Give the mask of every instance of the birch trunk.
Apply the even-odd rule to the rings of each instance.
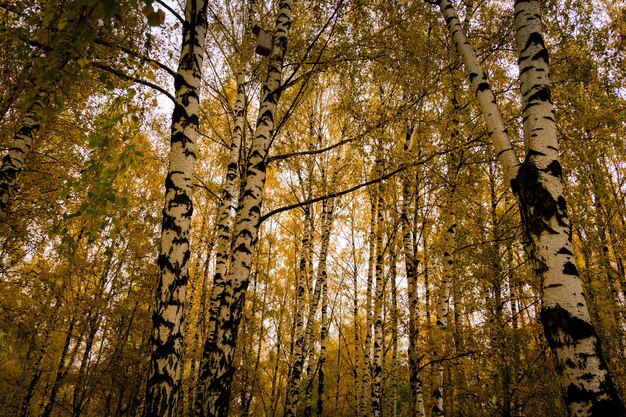
[[[374,346],[373,357],[372,380],[372,413],[374,417],[379,417],[382,412],[382,378],[383,344],[383,283],[384,276],[383,265],[383,223],[384,219],[383,214],[383,208],[382,187],[378,186],[378,191],[376,217],[376,247],[375,251],[376,255],[375,270],[375,290],[374,309],[373,313],[374,319]]]
[[[231,237],[231,229],[232,217],[236,208],[236,183],[239,169],[241,148],[244,136],[246,121],[246,83],[247,65],[252,55],[252,29],[257,1],[249,0],[246,26],[244,32],[239,67],[236,77],[237,87],[237,92],[233,110],[234,123],[231,142],[229,149],[229,157],[226,176],[219,205],[216,223],[217,237],[215,268],[209,308],[210,309],[207,338],[212,338],[215,330],[215,318],[218,314],[219,304],[216,289],[223,285],[223,280],[226,275]]]
[[[542,302],[541,319],[547,339],[555,355],[565,401],[571,416],[624,415],[624,409],[618,397],[602,355],[598,336],[591,322],[575,260],[571,238],[571,225],[567,214],[552,101],[549,82],[548,52],[543,42],[539,1],[515,1],[515,13],[516,42],[518,50],[524,126],[524,137],[527,148],[526,158],[519,171],[513,188],[519,200],[524,228],[532,246],[531,255],[542,284]]]
[[[392,341],[392,355],[391,376],[390,410],[391,408],[390,417],[397,417],[398,372],[398,343],[399,333],[398,328],[399,324],[398,313],[397,288],[396,249],[394,244],[390,257],[390,278],[392,287],[391,290],[391,309]]]
[[[148,376],[144,416],[173,416],[176,412],[182,372],[183,319],[188,277],[188,262],[190,255],[189,236],[193,206],[192,200],[196,142],[199,125],[199,92],[201,81],[207,20],[206,14],[207,2],[203,0],[187,0],[185,8],[185,20],[179,65],[175,80],[175,99],[171,130],[171,145],[168,171],[165,183],[165,200],[158,263],[160,274],[156,297],[156,307],[153,314],[152,346]]]
[[[0,168],[0,212],[6,211],[12,197],[17,191],[18,178],[24,169],[26,161],[40,127],[42,110],[48,107],[56,84],[63,78],[69,78],[64,73],[69,63],[79,59],[86,44],[92,41],[91,26],[95,5],[81,6],[76,9],[76,14],[66,29],[54,33],[49,45],[54,45],[45,58],[47,62],[45,68],[39,68],[45,72],[47,77],[46,81],[37,80],[30,102],[22,120],[20,127],[14,136],[8,152],[3,158]]]
[[[370,215],[369,252],[366,293],[366,304],[365,308],[366,320],[362,375],[361,410],[361,416],[371,416],[372,394],[372,386],[371,382],[372,366],[372,351],[371,347],[372,343],[372,287],[374,271],[375,245],[376,201],[374,196],[370,195],[371,204]]]
[[[596,331],[591,322],[574,256],[571,238],[571,225],[567,215],[552,102],[549,81],[548,53],[542,37],[539,1],[531,0],[515,2],[515,23],[522,98],[526,157],[522,165],[515,156],[487,80],[464,34],[454,7],[449,0],[440,0],[439,5],[457,50],[469,73],[470,82],[475,93],[506,178],[510,183],[520,206],[523,226],[531,245],[531,258],[541,281],[542,295],[541,319],[546,337],[555,357],[564,399],[571,416],[623,416],[624,409],[608,372]]]
[[[289,384],[287,392],[287,400],[285,414],[287,416],[295,416],[297,412],[299,402],[301,379],[305,356],[305,326],[304,319],[306,284],[309,280],[307,271],[311,254],[311,247],[312,231],[310,206],[303,206],[305,228],[302,240],[302,251],[297,274],[296,287],[295,337],[295,341],[292,352],[292,365]]]
[[[57,298],[54,306],[54,310],[51,319],[42,336],[42,342],[33,367],[33,374],[32,376],[20,409],[20,417],[28,417],[30,413],[30,408],[31,402],[42,375],[43,367],[43,362],[47,354],[49,348],[52,342],[52,335],[60,314],[61,304],[61,299]]]
[[[47,402],[42,413],[42,417],[49,417],[51,414],[56,403],[56,398],[67,373],[70,365],[73,361],[75,352],[70,355],[69,362],[67,357],[68,355],[74,329],[76,322],[76,318],[71,318],[70,321],[59,361],[53,381],[51,391]],[[76,341],[76,347],[77,347],[81,340]]]
[[[200,380],[201,389],[198,396],[197,407],[197,414],[201,416],[227,416],[229,407],[231,386],[234,371],[233,360],[245,294],[248,284],[254,249],[258,236],[263,190],[266,177],[266,158],[270,146],[274,128],[274,116],[281,92],[281,79],[284,56],[287,48],[288,33],[291,26],[293,0],[282,0],[279,5],[272,48],[269,59],[268,72],[261,93],[261,102],[256,129],[246,170],[245,182],[242,188],[241,204],[238,210],[234,230],[233,252],[230,259],[230,270],[222,283],[215,282],[217,299],[219,299],[219,310],[214,318],[216,324],[214,334],[205,341]]]
[[[17,183],[19,176],[24,168],[26,160],[29,154],[35,137],[40,127],[40,118],[39,114],[43,109],[47,107],[48,99],[48,94],[42,89],[36,96],[34,101],[30,106],[23,119],[21,127],[14,136],[10,149],[4,157],[0,169],[0,211],[6,211],[10,201],[17,190]]]
[[[445,245],[443,257],[442,293],[437,306],[437,325],[440,329],[443,335],[448,325],[448,319],[450,303],[450,294],[452,287],[452,281],[454,274],[454,265],[453,254],[456,242],[455,238],[456,224],[453,219],[446,222],[448,226],[445,233]],[[444,366],[441,361],[438,365],[438,373],[437,386],[433,393],[433,416],[444,416],[444,394],[443,390],[444,378]],[[442,355],[445,351],[445,342],[442,338]],[[452,214],[449,218],[453,218]]]
[[[425,412],[422,383],[419,373],[419,362],[417,349],[419,338],[419,302],[417,290],[418,286],[417,280],[418,274],[417,268],[418,264],[415,252],[414,238],[409,217],[409,210],[412,200],[416,197],[411,197],[411,188],[409,175],[404,174],[402,178],[402,199],[400,223],[401,225],[404,261],[407,284],[409,316],[409,344],[408,348],[409,368],[410,399],[409,410],[411,416],[425,417]],[[411,140],[412,132],[407,132],[404,150],[407,158],[411,149]]]
[[[351,245],[353,261],[354,261],[352,273],[353,297],[352,311],[354,332],[354,351],[355,359],[353,371],[355,398],[355,411],[356,417],[362,417],[364,409],[361,406],[362,395],[361,372],[364,368],[361,361],[361,354],[360,356],[361,347],[360,340],[361,342],[358,309],[358,265],[357,261],[354,228],[350,228],[351,232]],[[352,223],[354,222],[354,218],[352,218]]]

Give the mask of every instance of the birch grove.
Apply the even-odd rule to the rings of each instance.
[[[0,416],[321,416],[504,416],[623,416],[626,391],[626,76],[626,3],[614,2],[463,1],[363,2],[234,0],[226,2],[141,0],[9,0],[0,3],[0,145],[4,159],[0,179]]]

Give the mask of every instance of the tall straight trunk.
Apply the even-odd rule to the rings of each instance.
[[[373,356],[372,379],[372,413],[374,417],[379,417],[382,413],[382,378],[383,356],[383,282],[384,278],[383,263],[383,221],[384,223],[382,188],[379,184],[377,196],[376,225],[375,254],[376,252],[375,271],[375,293],[373,317],[374,317],[374,345]]]
[[[422,383],[419,373],[419,362],[417,349],[419,338],[419,300],[417,291],[418,285],[418,273],[417,269],[418,263],[415,252],[414,239],[411,224],[409,220],[409,210],[412,200],[418,197],[412,197],[410,178],[406,174],[402,176],[402,200],[400,217],[405,273],[407,280],[408,304],[408,316],[409,320],[408,329],[409,344],[408,348],[409,368],[409,382],[410,390],[409,411],[411,416],[425,417],[425,412]],[[411,149],[411,140],[412,132],[408,131],[406,137],[404,149],[407,158]]]
[[[351,232],[351,246],[354,262],[352,273],[352,284],[353,298],[352,311],[354,334],[354,354],[355,358],[353,372],[354,383],[355,401],[354,406],[356,417],[362,417],[364,409],[361,407],[362,401],[362,381],[361,377],[364,366],[362,366],[360,351],[361,353],[359,317],[358,286],[358,268],[357,259],[355,254],[356,248],[354,230],[354,228],[350,228]]]
[[[293,0],[281,0],[279,5],[266,79],[262,87],[259,115],[248,161],[241,197],[241,204],[238,209],[234,229],[233,252],[230,259],[230,269],[223,282],[214,282],[219,300],[219,310],[212,313],[215,324],[215,331],[205,341],[200,379],[200,390],[197,403],[197,414],[201,416],[224,416],[228,415],[232,380],[234,372],[233,360],[246,290],[248,286],[254,248],[257,242],[262,200],[262,195],[266,177],[266,159],[273,135],[275,111],[281,94],[281,81],[283,62],[287,47],[288,34],[291,27]]]
[[[567,215],[552,102],[549,81],[548,53],[543,40],[539,4],[537,0],[515,1],[515,23],[523,109],[522,117],[526,152],[524,163],[520,164],[512,149],[491,89],[477,59],[466,38],[451,0],[440,0],[439,5],[457,50],[467,68],[472,88],[477,97],[499,160],[518,200],[522,217],[522,223],[531,247],[530,256],[541,282],[542,293],[541,320],[546,338],[554,354],[565,403],[571,416],[623,416],[625,412],[607,369],[596,331],[591,322],[574,255],[571,237],[571,224]]]
[[[182,373],[183,324],[188,276],[188,262],[190,255],[189,238],[193,208],[192,198],[196,143],[199,125],[199,98],[207,23],[207,2],[203,0],[187,0],[185,7],[185,23],[183,27],[181,51],[177,73],[174,81],[175,99],[171,129],[171,143],[168,172],[165,183],[165,197],[158,263],[160,271],[156,297],[156,305],[152,318],[151,353],[146,392],[146,404],[143,416],[172,416],[176,413]]]
[[[334,199],[323,200],[323,211],[321,245],[320,255],[318,265],[318,280],[321,287],[321,307],[320,330],[320,348],[318,374],[318,385],[316,409],[316,413],[317,417],[322,417],[323,412],[325,388],[325,366],[327,358],[327,341],[329,324],[328,311],[328,280],[327,263],[328,249],[333,220],[334,203]]]
[[[305,231],[304,229],[301,245],[301,252],[296,282],[296,297],[295,326],[295,340],[291,354],[292,360],[289,383],[287,391],[287,400],[285,414],[287,416],[296,416],[299,403],[301,379],[305,356],[304,348],[305,338],[305,300],[306,286],[309,281],[308,272],[309,260],[312,254],[312,248],[311,243],[313,230],[312,230],[310,206],[304,206],[304,219]]]
[[[366,304],[365,309],[366,319],[366,323],[362,372],[361,413],[362,416],[370,416],[372,412],[371,406],[372,404],[372,386],[371,382],[372,368],[372,309],[372,288],[374,272],[375,252],[375,242],[376,234],[375,230],[376,218],[376,197],[370,192],[370,214],[369,251],[366,291]]]
[[[447,216],[444,248],[443,261],[443,273],[441,286],[442,286],[441,294],[437,308],[437,325],[442,332],[442,337],[448,326],[448,318],[450,307],[450,297],[454,276],[454,261],[453,257],[456,241],[455,232],[456,234],[456,224],[454,220],[454,215],[448,214]],[[433,416],[444,416],[444,366],[441,361],[438,365],[438,372],[437,385],[433,393]],[[446,349],[445,338],[441,340],[442,348],[440,354],[443,355]]]
[[[100,327],[100,321],[101,317],[96,309],[89,317],[88,324],[88,333],[78,372],[76,376],[77,380],[74,390],[72,402],[72,417],[78,417],[81,415],[86,403],[85,398],[86,394],[87,370],[89,364],[95,337]]]
[[[390,255],[390,273],[391,287],[391,304],[392,346],[392,358],[391,373],[390,377],[391,381],[390,406],[390,417],[397,417],[398,371],[398,346],[399,332],[398,328],[399,324],[398,312],[397,289],[397,284],[396,249],[394,245]]]

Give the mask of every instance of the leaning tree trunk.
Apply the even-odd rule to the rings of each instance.
[[[230,270],[222,283],[215,283],[220,304],[215,319],[215,330],[213,335],[205,341],[200,380],[200,389],[196,406],[198,416],[226,416],[228,412],[234,367],[233,363],[236,343],[246,290],[248,285],[254,249],[258,236],[263,190],[266,177],[266,158],[270,146],[274,128],[274,116],[281,92],[281,80],[283,64],[292,17],[293,0],[281,0],[279,7],[266,79],[262,88],[259,115],[251,149],[250,157],[247,163],[245,182],[242,188],[241,204],[238,210],[234,230],[233,252],[230,261]]]
[[[165,183],[165,199],[158,264],[160,273],[156,296],[156,307],[152,316],[153,326],[151,340],[152,347],[146,392],[146,404],[143,416],[172,416],[176,413],[182,373],[183,319],[188,278],[188,262],[190,255],[189,238],[193,208],[192,198],[196,143],[199,125],[199,95],[207,22],[206,11],[208,3],[204,0],[187,0],[185,8],[185,20],[179,65],[175,80],[175,99],[171,130],[171,145],[168,171]]]
[[[539,2],[535,0],[515,1],[516,43],[518,47],[526,155],[524,163],[520,164],[512,149],[491,89],[477,59],[466,38],[451,0],[440,0],[439,5],[457,50],[468,72],[472,88],[477,97],[499,160],[518,200],[524,229],[531,246],[530,256],[541,282],[542,296],[541,319],[546,337],[555,357],[564,399],[571,416],[624,416],[624,409],[609,374],[601,351],[599,338],[591,322],[576,264],[571,237],[571,225],[567,215],[552,102],[549,81],[548,53],[543,42]]]
[[[49,49],[49,53],[45,58],[46,64],[39,69],[46,74],[36,74],[46,81],[36,80],[32,95],[28,99],[28,105],[21,122],[20,127],[14,136],[7,154],[3,157],[0,169],[0,212],[5,212],[18,188],[18,179],[24,168],[35,138],[40,128],[41,120],[41,113],[49,106],[55,87],[61,79],[68,80],[66,72],[68,66],[75,62],[81,57],[96,33],[90,23],[94,20],[94,13],[96,2],[91,5],[76,7],[76,19],[70,19],[70,24],[63,30],[53,32],[52,38],[49,44],[54,46]]]

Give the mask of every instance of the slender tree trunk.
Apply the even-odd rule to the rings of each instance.
[[[575,260],[571,238],[571,225],[567,216],[555,123],[549,81],[548,54],[543,41],[539,4],[537,0],[515,1],[516,44],[518,48],[526,151],[525,161],[521,165],[514,153],[487,80],[464,34],[454,7],[449,0],[440,0],[439,5],[455,45],[469,73],[470,82],[479,102],[490,135],[494,143],[498,158],[519,202],[523,225],[531,245],[531,258],[541,281],[542,293],[541,319],[546,337],[554,354],[566,405],[571,416],[624,416],[624,409],[608,372],[596,331],[591,322]]]
[[[231,238],[231,229],[232,217],[236,209],[236,184],[240,163],[240,154],[246,126],[246,82],[247,66],[252,54],[252,28],[257,4],[257,0],[249,0],[247,14],[248,18],[244,32],[238,72],[236,76],[237,92],[233,110],[234,123],[231,142],[229,149],[229,157],[226,176],[219,205],[216,223],[217,235],[216,260],[215,269],[209,307],[208,338],[213,338],[219,307],[218,289],[222,287],[224,278],[227,273],[227,268]]]
[[[87,375],[87,368],[89,364],[95,338],[100,326],[100,318],[99,313],[96,309],[90,316],[88,322],[88,332],[82,357],[78,372],[76,376],[77,380],[74,390],[72,402],[72,417],[79,417],[82,413],[85,403],[85,397],[86,391],[85,387]]]
[[[357,417],[362,417],[364,410],[362,406],[362,381],[361,376],[364,369],[364,365],[362,365],[360,352],[361,352],[359,316],[358,289],[358,268],[357,259],[355,254],[356,250],[356,246],[354,232],[354,228],[351,228],[351,246],[354,262],[352,274],[353,296],[352,312],[354,332],[354,345],[355,359],[353,371],[354,384],[355,400],[354,408]]]
[[[306,283],[310,281],[308,277],[308,267],[312,249],[311,244],[313,229],[312,231],[310,206],[304,206],[304,219],[305,229],[303,233],[301,248],[302,252],[300,258],[297,274],[296,287],[295,335],[295,341],[291,355],[292,357],[292,364],[287,394],[287,400],[285,414],[287,416],[296,416],[299,403],[301,379],[305,356],[304,350],[305,336],[305,323],[304,323]]]
[[[366,320],[366,326],[362,375],[361,412],[361,416],[370,416],[372,412],[371,406],[372,404],[372,385],[371,381],[372,367],[372,288],[374,272],[376,231],[375,227],[376,221],[376,198],[371,193],[370,198],[371,203],[370,216],[369,252],[366,293],[366,304],[365,308]]]
[[[456,224],[454,220],[448,220],[446,223],[447,228],[445,234],[445,246],[443,258],[442,292],[438,303],[437,314],[437,325],[442,332],[443,337],[448,325],[448,319],[450,304],[450,295],[454,273],[454,265],[453,254],[455,246],[455,242]],[[444,366],[441,361],[438,365],[438,372],[437,385],[433,393],[433,416],[444,416],[444,394],[443,390],[444,378]],[[446,349],[444,339],[441,340],[442,348],[440,354],[443,355]],[[454,215],[449,215],[449,219],[453,219]]]
[[[51,415],[53,408],[56,403],[56,398],[66,374],[69,368],[69,364],[66,365],[67,358],[73,334],[74,327],[76,322],[76,318],[71,318],[59,361],[49,397],[41,417],[48,417]],[[70,355],[70,364],[73,360],[73,355]],[[77,345],[80,343],[77,340]]]
[[[374,319],[374,341],[372,383],[372,413],[374,417],[379,417],[382,413],[382,384],[383,350],[383,282],[384,278],[383,263],[383,258],[384,254],[383,249],[383,224],[384,220],[383,211],[383,207],[382,186],[378,188],[375,234],[376,232],[375,247],[376,258],[375,265],[375,290],[374,309],[373,313]]]
[[[199,97],[207,22],[207,2],[203,0],[187,0],[185,7],[185,20],[179,65],[175,80],[175,99],[171,130],[171,145],[168,171],[165,183],[165,200],[158,262],[160,273],[156,297],[156,307],[153,314],[152,346],[146,393],[145,417],[156,416],[168,417],[175,415],[181,383],[182,367],[183,324],[188,276],[188,261],[190,256],[189,237],[193,207],[192,201],[196,143],[199,124]]]
[[[200,385],[205,388],[198,395],[197,414],[201,416],[226,416],[229,409],[231,386],[234,371],[233,360],[245,294],[248,285],[252,258],[258,235],[263,190],[266,176],[266,158],[270,146],[274,128],[274,116],[281,92],[281,79],[284,56],[287,48],[288,33],[291,26],[293,4],[292,0],[281,0],[279,6],[266,80],[262,88],[259,116],[246,170],[246,175],[242,191],[241,205],[238,210],[234,230],[234,241],[230,264],[230,269],[224,281],[214,283],[220,303],[219,311],[215,317],[215,332],[206,339],[201,370]]]
[[[334,203],[334,199],[323,200],[322,239],[319,262],[318,263],[318,280],[321,287],[321,310],[320,347],[318,377],[318,394],[316,408],[316,413],[317,417],[322,417],[323,411],[325,388],[325,369],[327,349],[327,338],[329,325],[328,308],[327,258],[333,219]]]
[[[409,316],[409,344],[408,348],[410,397],[409,410],[411,416],[425,417],[425,410],[421,379],[419,375],[418,343],[419,339],[419,300],[417,291],[418,285],[417,279],[418,275],[417,267],[418,263],[415,252],[414,238],[412,234],[411,224],[409,220],[409,210],[412,200],[418,198],[412,197],[410,179],[407,174],[402,176],[402,199],[400,223],[401,225],[404,261],[407,284]],[[408,130],[404,147],[407,158],[411,149],[411,142],[412,132]]]
[[[390,377],[391,381],[390,406],[390,417],[397,417],[398,371],[398,349],[399,329],[397,290],[396,248],[395,244],[391,251],[390,258],[390,278],[392,287],[391,290],[391,304],[392,346],[392,358],[391,373]]]
[[[55,303],[53,313],[51,319],[42,336],[42,342],[33,367],[33,374],[32,376],[20,409],[20,417],[28,417],[30,413],[30,405],[34,394],[41,377],[43,368],[43,362],[50,346],[52,341],[52,335],[60,314],[61,302],[59,297]]]

